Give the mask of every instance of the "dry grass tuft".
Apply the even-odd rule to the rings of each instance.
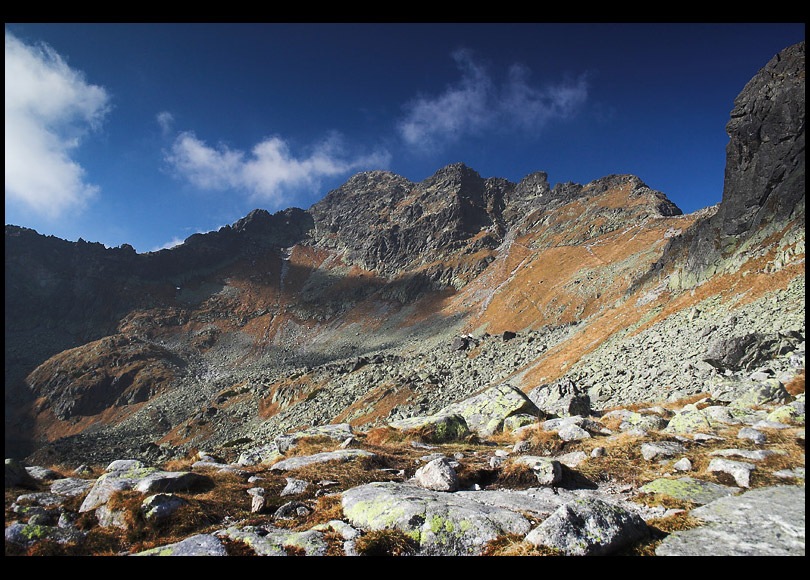
[[[639,541],[621,550],[614,555],[618,556],[656,556],[655,551],[658,546],[666,536],[674,532],[691,529],[702,525],[701,521],[691,516],[686,512],[682,512],[663,518],[653,519],[648,522],[649,534],[646,538]]]
[[[655,461],[646,461],[641,454],[641,444],[636,436],[619,434],[608,438],[599,438],[593,446],[602,446],[605,450],[604,456],[592,458],[576,467],[576,472],[586,479],[596,482],[612,482],[640,486],[660,476],[661,466]]]
[[[538,480],[536,475],[530,466],[514,462],[506,461],[498,472],[495,480],[497,485],[515,489],[534,487],[538,486]]]
[[[358,554],[364,556],[402,556],[413,555],[418,551],[419,547],[418,543],[412,538],[401,531],[396,529],[384,529],[386,530],[371,531],[365,534],[356,540],[355,547]]]
[[[192,466],[197,460],[198,450],[192,450],[183,457],[178,459],[174,459],[170,460],[163,465],[162,468],[167,471],[192,471]]]
[[[546,431],[538,425],[528,429],[522,433],[519,439],[521,441],[526,441],[531,445],[532,449],[538,453],[553,455],[561,453],[565,447],[566,442],[560,439],[556,431]]]
[[[391,471],[389,467],[389,458],[378,456],[370,458],[363,457],[347,461],[330,461],[306,466],[291,470],[286,474],[309,481],[329,480],[339,482],[332,488],[336,491],[342,491],[351,487],[377,481],[401,481],[402,478],[396,475],[396,471]]]
[[[309,436],[299,439],[286,455],[289,457],[298,456],[303,456],[312,455],[323,452],[334,451],[340,444],[340,442],[323,435]]]
[[[338,493],[316,497],[314,508],[307,520],[307,526],[308,528],[318,524],[326,523],[332,520],[339,520],[343,519],[342,496]]]
[[[632,501],[639,504],[654,507],[660,506],[666,509],[677,509],[690,510],[699,507],[699,504],[686,500],[677,499],[661,494],[639,492],[633,497]]]
[[[506,534],[489,541],[484,546],[481,555],[484,556],[563,556],[564,554],[561,550],[547,546],[535,546],[529,542],[525,541],[523,537],[517,534]]]
[[[287,556],[306,556],[306,550],[302,547],[290,545],[285,545],[287,546],[283,546],[284,551],[285,551]]]
[[[790,395],[796,396],[805,392],[805,369],[802,369],[794,378],[785,385],[785,388]]]
[[[400,430],[395,429],[389,426],[371,428],[366,435],[365,442],[367,445],[380,446],[388,445],[405,442],[409,440],[407,434]]]
[[[344,539],[340,533],[331,530],[324,533],[324,539],[327,545],[325,556],[329,557],[342,556],[346,555],[343,547]]]
[[[695,528],[704,525],[702,521],[692,516],[686,511],[665,517],[653,519],[648,522],[648,525],[665,534],[669,534],[678,531],[682,531]]]
[[[220,539],[225,549],[228,556],[249,557],[257,556],[256,552],[246,543],[242,541],[236,540],[226,537],[221,537]]]

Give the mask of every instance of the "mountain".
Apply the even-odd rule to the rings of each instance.
[[[735,101],[728,126],[727,164],[722,203],[688,215],[634,175],[609,175],[586,184],[549,184],[546,172],[535,172],[516,184],[501,178],[484,178],[462,163],[448,165],[418,184],[384,170],[359,173],[307,210],[293,208],[273,214],[261,209],[215,232],[192,235],[179,247],[140,255],[128,246],[108,249],[100,244],[64,241],[13,225],[6,225],[5,421],[6,455],[41,461],[108,461],[126,456],[166,460],[202,448],[248,453],[280,434],[304,427],[344,422],[360,429],[435,411],[505,381],[525,392],[567,380],[587,394],[595,411],[622,404],[672,400],[703,392],[747,364],[804,343],[804,43],[782,51],[749,82]],[[715,354],[734,339],[743,342],[745,352],[730,362]]]

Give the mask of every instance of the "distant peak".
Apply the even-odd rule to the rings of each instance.
[[[451,175],[470,176],[481,177],[479,173],[462,162],[456,162],[443,167],[434,173],[433,177]]]

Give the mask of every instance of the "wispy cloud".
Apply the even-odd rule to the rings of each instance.
[[[165,137],[170,135],[173,129],[174,121],[174,117],[170,112],[166,111],[159,112],[156,117],[156,121],[160,127],[162,135]]]
[[[444,143],[458,140],[465,134],[474,133],[491,123],[491,113],[486,110],[492,89],[492,83],[485,70],[474,62],[467,51],[458,51],[452,55],[462,73],[462,77],[458,84],[450,87],[443,93],[433,98],[419,97],[407,105],[408,115],[399,125],[400,134],[407,143],[433,149]]]
[[[544,86],[535,86],[530,83],[530,70],[524,66],[515,64],[508,71],[507,80],[501,85],[496,84],[483,66],[476,62],[469,51],[459,50],[452,55],[461,73],[461,79],[442,93],[432,97],[421,96],[406,104],[406,114],[398,126],[399,134],[407,144],[430,152],[468,136],[481,134],[486,131],[509,129],[536,131],[550,120],[571,117],[587,99],[588,88],[585,76]]]
[[[159,246],[153,248],[148,251],[155,252],[165,249],[170,249],[178,246],[184,243],[184,239],[178,237],[174,237],[173,239],[166,243]]]
[[[69,67],[62,57],[46,44],[27,45],[7,30],[5,34],[5,191],[6,201],[19,203],[39,214],[54,219],[68,209],[80,207],[97,194],[99,188],[85,181],[85,171],[71,156],[87,132],[98,128],[109,109],[109,98],[104,88],[86,83],[82,73]]]
[[[368,154],[350,154],[339,135],[333,134],[315,145],[304,155],[295,156],[286,141],[277,136],[264,139],[253,147],[249,153],[220,144],[216,146],[210,146],[190,131],[179,133],[165,159],[177,174],[201,189],[244,191],[253,199],[277,206],[284,204],[294,192],[304,190],[317,191],[322,178],[344,175],[357,170],[386,168],[391,161],[388,151],[378,151]]]

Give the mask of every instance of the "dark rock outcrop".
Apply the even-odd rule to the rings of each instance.
[[[730,138],[726,151],[726,166],[723,196],[715,215],[700,224],[690,239],[683,285],[689,286],[728,268],[727,260],[756,235],[764,239],[773,233],[785,238],[785,228],[805,230],[805,42],[787,48],[778,54],[749,81],[736,99],[726,130]]]

